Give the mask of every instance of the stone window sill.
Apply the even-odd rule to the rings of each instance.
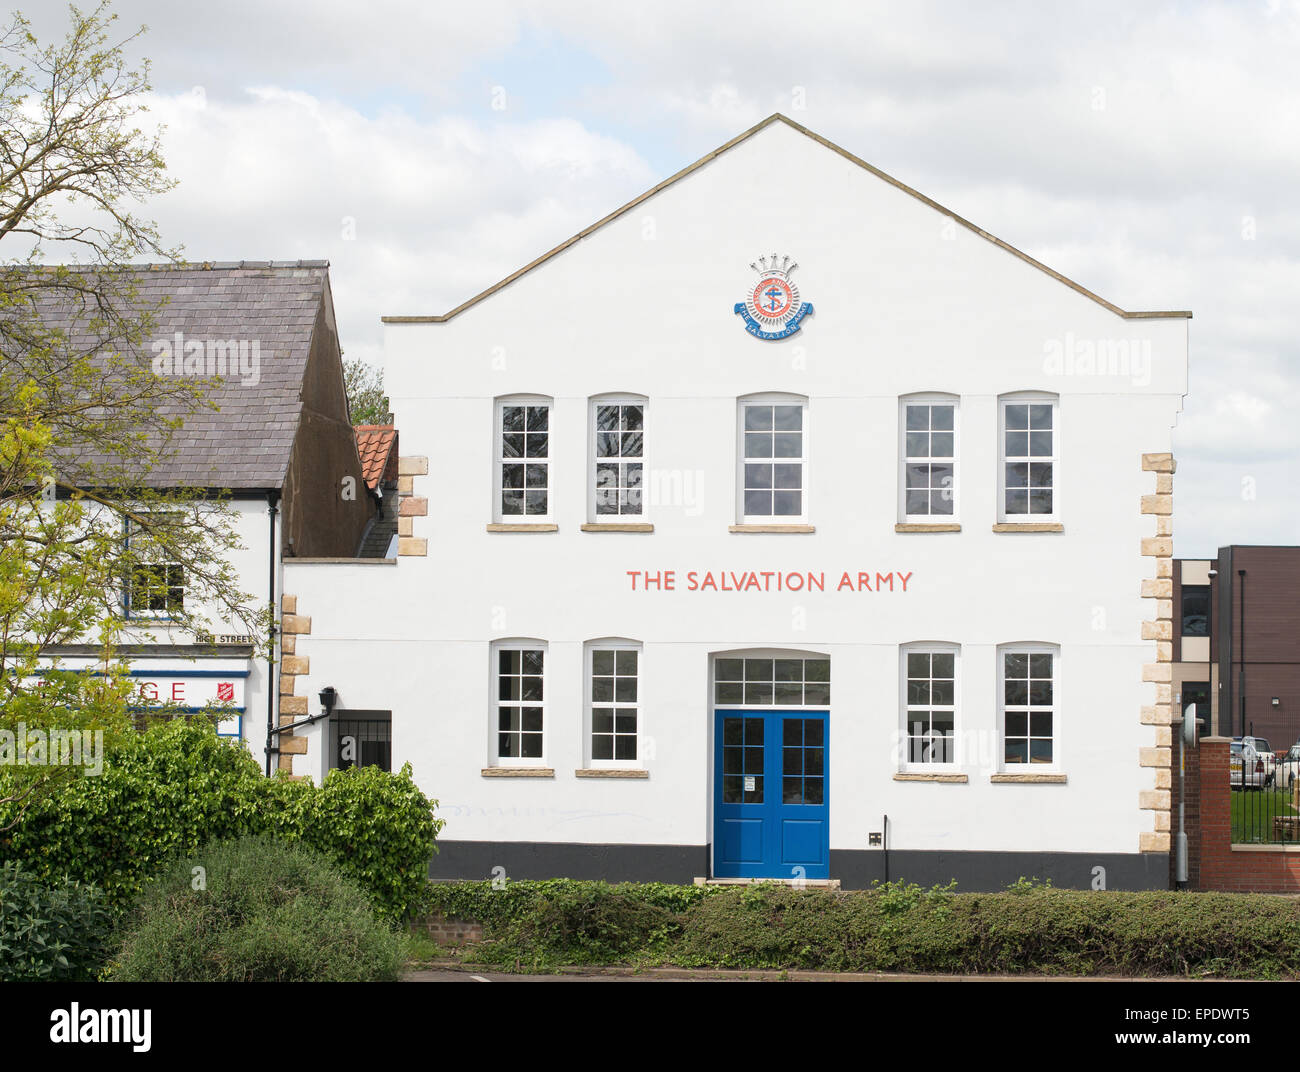
[[[555,772],[553,768],[545,767],[490,767],[481,769],[481,776],[491,778],[554,778]]]
[[[553,523],[488,523],[486,531],[490,533],[548,533],[558,531],[558,525]]]
[[[935,533],[960,532],[962,526],[958,523],[896,523],[895,528],[895,533]]]
[[[584,768],[575,770],[575,776],[581,778],[624,779],[648,779],[650,773],[644,769],[616,768]]]
[[[1067,775],[1063,773],[996,773],[989,776],[992,784],[1067,784]]]
[[[601,523],[585,523],[581,525],[581,531],[586,532],[652,533],[655,526],[651,523]]]
[[[908,782],[934,782],[941,783],[964,784],[969,781],[968,775],[961,773],[920,772],[895,772],[892,780]]]
[[[764,533],[787,534],[810,534],[815,532],[815,526],[808,524],[738,524],[729,526],[729,533]]]
[[[993,533],[1059,533],[1064,531],[1063,524],[1055,522],[1042,522],[1040,523],[998,523],[993,525],[992,529]]]

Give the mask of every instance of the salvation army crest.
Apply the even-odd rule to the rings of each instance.
[[[761,257],[749,265],[759,276],[749,290],[744,301],[735,304],[733,312],[742,316],[745,322],[745,330],[756,338],[774,340],[786,338],[799,330],[802,319],[814,311],[811,303],[802,301],[797,286],[790,277],[798,266],[789,256],[779,257],[775,253],[770,257]]]

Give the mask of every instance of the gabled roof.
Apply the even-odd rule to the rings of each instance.
[[[363,478],[370,489],[376,492],[381,482],[394,482],[397,477],[397,429],[391,425],[363,425],[355,428],[358,452],[361,460]]]
[[[207,396],[218,408],[192,413],[172,439],[166,458],[146,478],[151,486],[258,490],[283,488],[301,415],[304,380],[317,319],[328,292],[328,261],[214,262],[186,265],[132,265],[139,308],[155,309],[153,330],[140,360],[149,360],[155,343],[166,339],[173,347],[178,333],[185,340],[247,341],[250,361],[256,344],[256,379],[227,374]],[[94,346],[95,336],[87,330],[85,311],[57,298],[42,299],[42,322],[65,331],[73,347]]]
[[[779,113],[774,114],[735,137],[488,288],[443,315],[415,316],[385,316],[381,318],[384,323],[443,323],[478,303],[689,174],[774,123],[781,122],[953,220],[957,224],[964,227],[1121,317],[1128,318],[1191,318],[1191,311],[1127,311],[1122,309],[960,216],[832,142]]]

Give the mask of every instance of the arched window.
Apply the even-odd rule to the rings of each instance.
[[[546,672],[547,644],[542,641],[527,638],[495,641],[491,647],[491,745],[489,751],[492,766],[544,766],[546,754]]]
[[[551,522],[553,508],[549,442],[552,399],[536,395],[516,395],[496,399],[494,413],[495,520],[499,522]]]
[[[1020,392],[999,397],[999,518],[1000,522],[1021,523],[1058,522],[1060,518],[1058,475],[1059,451],[1058,396],[1042,392]]]
[[[807,467],[808,453],[807,398],[786,394],[759,394],[738,399],[738,423],[737,508],[738,524],[783,524],[806,523],[808,516],[808,490]]]

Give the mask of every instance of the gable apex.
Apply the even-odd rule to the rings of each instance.
[[[443,323],[474,306],[657,194],[771,125],[780,122],[936,211],[1118,316],[1128,319],[1191,319],[1192,313],[1186,310],[1136,311],[1124,310],[933,200],[780,112],[776,112],[721,145],[577,233],[545,253],[442,315],[382,316],[382,322],[388,324]]]

